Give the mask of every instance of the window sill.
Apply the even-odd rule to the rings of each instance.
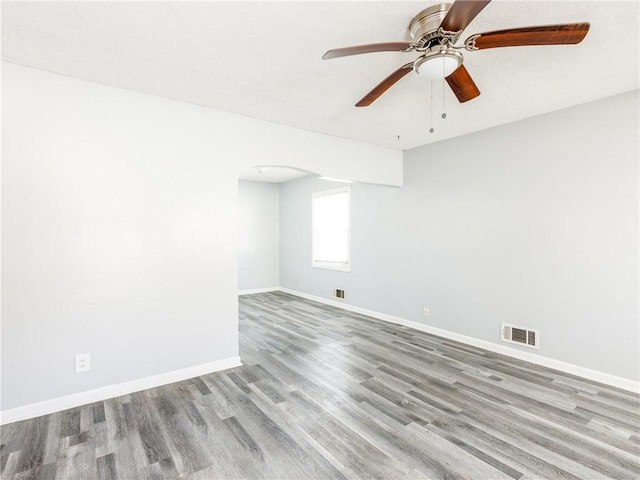
[[[336,264],[320,262],[312,262],[312,268],[317,268],[338,271],[347,272],[351,272],[351,268],[350,264]]]

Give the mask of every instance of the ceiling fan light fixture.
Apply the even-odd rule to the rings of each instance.
[[[414,64],[414,70],[421,76],[428,79],[442,79],[448,76],[462,64],[463,60],[462,54],[453,50],[447,49],[428,53],[417,59]]]

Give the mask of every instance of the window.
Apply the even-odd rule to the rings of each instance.
[[[312,266],[317,267],[345,271],[350,271],[350,186],[319,192],[312,193]]]

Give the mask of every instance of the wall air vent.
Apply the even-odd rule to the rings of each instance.
[[[502,323],[501,326],[501,337],[503,341],[538,349],[539,347],[539,330],[510,324]]]
[[[336,298],[343,299],[345,298],[345,294],[344,290],[338,289],[334,289],[333,292],[333,296]]]

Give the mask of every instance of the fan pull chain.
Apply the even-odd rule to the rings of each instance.
[[[441,114],[442,119],[446,119],[447,115],[446,113],[445,98],[445,82],[446,84],[445,75],[445,64],[446,63],[442,62],[443,69],[442,94],[442,112],[443,110],[442,116]]]
[[[433,126],[433,112],[434,108],[433,99],[433,80],[431,80],[430,83],[430,120],[431,126],[429,130],[430,133],[434,133],[435,130]]]

